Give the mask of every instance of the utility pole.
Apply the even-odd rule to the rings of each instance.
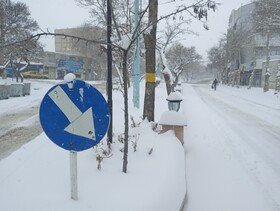
[[[265,78],[263,91],[265,92],[269,90],[269,82],[270,72],[269,68],[270,54],[269,42],[270,38],[270,31],[271,30],[267,29],[267,34],[266,32],[267,37],[266,44],[266,65]]]
[[[113,115],[113,111],[112,106],[113,108],[112,99],[112,49],[111,42],[112,22],[112,13],[111,0],[107,0],[107,91],[108,103],[110,114],[111,115],[109,127],[107,135],[107,143],[109,146],[112,142],[112,133]]]

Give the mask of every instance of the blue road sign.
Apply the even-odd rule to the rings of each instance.
[[[56,85],[49,90],[44,97],[41,103],[39,114],[40,121],[43,129],[46,134],[54,143],[63,148],[70,151],[82,151],[91,148],[100,142],[107,132],[110,120],[110,114],[107,102],[99,91],[89,84],[81,80],[74,80],[71,82],[73,86],[72,88],[68,83]]]

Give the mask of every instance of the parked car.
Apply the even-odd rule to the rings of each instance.
[[[46,74],[42,74],[38,72],[34,71],[28,71],[23,73],[24,78],[28,78],[41,79],[49,79],[49,76]]]

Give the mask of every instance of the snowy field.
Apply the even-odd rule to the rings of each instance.
[[[104,158],[101,164],[101,170],[97,170],[95,157],[99,153],[94,149],[87,150],[78,154],[78,176],[79,200],[75,201],[70,199],[69,163],[69,153],[53,144],[43,133],[0,161],[0,210],[27,211],[40,210],[69,211],[73,210],[124,211],[171,211],[179,210],[187,190],[187,198],[184,211],[274,211],[280,210],[280,98],[271,91],[263,93],[261,88],[253,88],[249,90],[245,87],[238,88],[221,85],[217,87],[217,91],[212,90],[209,84],[183,84],[183,91],[184,101],[180,112],[187,118],[188,125],[185,129],[185,144],[184,149],[172,132],[159,135],[152,131],[150,124],[145,122],[131,131],[135,134],[140,134],[136,153],[130,143],[128,159],[128,174],[122,173],[122,155],[120,151],[122,144],[117,141],[117,136],[123,132],[123,100],[120,92],[113,92],[114,104],[114,134],[113,155],[109,158]],[[23,97],[0,101],[0,118],[10,114],[37,106],[44,94],[53,84],[33,82],[32,95]],[[161,84],[156,90],[156,107],[155,120],[159,121],[161,115],[167,108],[165,84]],[[138,123],[142,112],[142,108],[136,110],[130,106],[130,113]],[[23,126],[35,124],[36,115],[19,123]],[[147,154],[153,148],[152,155]],[[141,95],[145,94],[142,86]],[[107,148],[105,144],[100,147]]]

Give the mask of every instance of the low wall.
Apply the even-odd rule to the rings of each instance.
[[[23,95],[30,95],[31,87],[31,83],[24,83],[23,90]]]
[[[27,95],[30,95],[31,89],[31,83],[15,83],[13,84],[8,85],[4,84],[0,84],[0,100],[4,99],[8,99],[10,97],[19,97]]]
[[[18,97],[23,96],[23,90],[24,84],[19,83],[17,84],[11,84],[10,87],[10,97]]]

